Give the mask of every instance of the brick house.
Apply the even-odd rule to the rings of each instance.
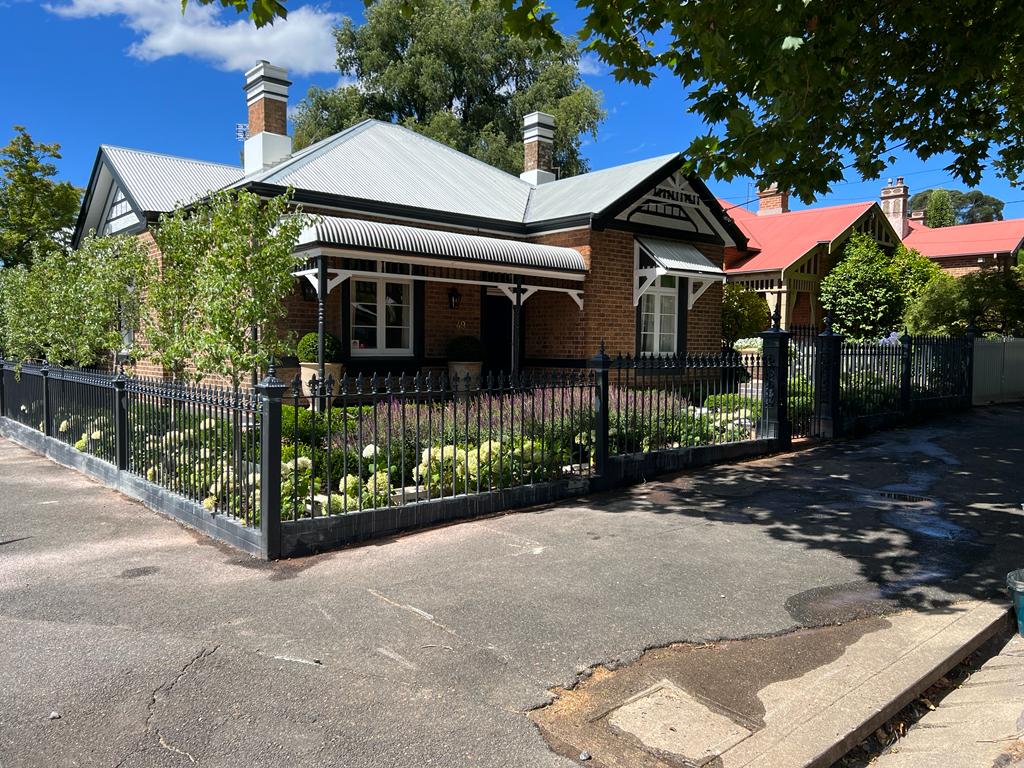
[[[163,213],[220,188],[240,188],[271,198],[292,187],[296,204],[317,217],[301,236],[296,251],[307,260],[287,301],[286,330],[297,335],[316,330],[322,305],[327,330],[340,338],[348,370],[407,371],[443,365],[447,341],[458,335],[479,336],[487,351],[486,368],[493,371],[580,364],[604,342],[609,353],[655,354],[720,350],[720,303],[725,249],[747,248],[745,236],[699,178],[683,174],[681,154],[670,154],[559,180],[552,166],[553,117],[537,112],[524,119],[524,172],[516,177],[397,125],[369,119],[293,154],[287,130],[288,73],[263,61],[245,74],[249,124],[242,168],[107,146],[98,152],[75,233],[75,244],[89,231],[134,233],[153,242],[147,231]]]
[[[819,301],[820,282],[836,264],[849,237],[858,232],[870,234],[883,249],[894,250],[901,239],[881,206],[875,201],[789,211],[788,193],[779,191],[774,185],[758,193],[759,207],[756,213],[735,206],[727,210],[746,237],[746,247],[727,247],[725,251],[725,269],[728,280],[756,291],[766,298],[772,313],[778,307],[783,328],[798,326],[820,327],[823,317]]]

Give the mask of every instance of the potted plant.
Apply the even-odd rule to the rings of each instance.
[[[449,377],[453,388],[465,385],[466,375],[474,386],[479,381],[482,365],[484,350],[482,343],[478,338],[471,336],[459,336],[450,340],[446,348],[446,354],[448,363]]]
[[[301,369],[300,373],[303,390],[310,393],[310,382],[315,375],[319,378],[318,339],[318,333],[312,332],[303,336],[297,345],[296,352]],[[324,371],[325,377],[332,377],[335,383],[333,391],[338,392],[338,384],[344,372],[344,367],[341,361],[341,344],[338,338],[331,334],[325,334],[324,343]]]

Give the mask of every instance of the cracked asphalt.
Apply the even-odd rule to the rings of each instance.
[[[527,766],[541,768],[573,764],[550,751],[526,713],[549,700],[552,687],[571,685],[593,665],[627,663],[652,646],[779,633],[804,625],[832,624],[900,609],[939,610],[956,599],[1001,596],[1004,576],[1024,558],[1024,407],[1002,406],[779,457],[688,473],[614,494],[446,527],[307,559],[265,564],[234,552],[7,441],[0,446],[0,766]]]

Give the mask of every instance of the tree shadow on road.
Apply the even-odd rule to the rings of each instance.
[[[636,512],[693,517],[734,525],[756,525],[773,538],[815,550],[825,550],[857,562],[861,581],[818,588],[790,597],[785,605],[794,619],[806,625],[818,625],[904,608],[940,611],[958,599],[1005,597],[1005,574],[1024,565],[1024,407],[1002,406],[955,415],[922,426],[886,432],[759,461],[695,471],[593,500],[592,507],[608,512]]]

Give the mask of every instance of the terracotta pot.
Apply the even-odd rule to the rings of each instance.
[[[310,392],[310,382],[315,375],[319,379],[319,367],[318,363],[300,362],[300,374],[303,392],[308,395]],[[337,393],[340,381],[344,371],[344,364],[340,363],[324,363],[325,377],[333,379],[332,392]]]

